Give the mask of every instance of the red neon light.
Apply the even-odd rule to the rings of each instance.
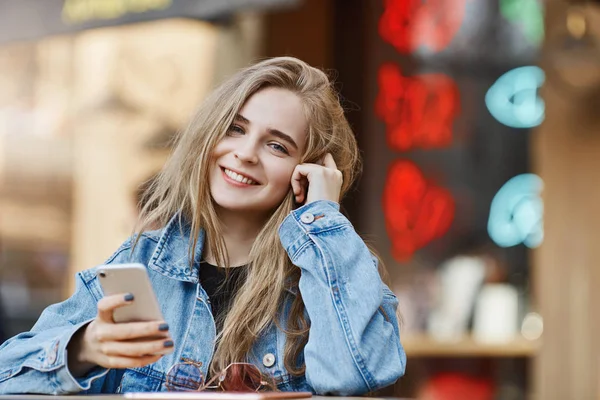
[[[447,47],[459,30],[464,18],[466,0],[386,0],[384,4],[385,9],[379,22],[379,34],[386,41],[391,44],[401,53],[409,54],[422,46],[430,48],[433,52],[439,52]]]
[[[385,64],[380,67],[378,74],[379,92],[375,105],[375,112],[386,124],[386,135],[389,148],[399,151],[406,151],[413,148],[431,149],[450,146],[452,141],[452,123],[460,111],[460,95],[458,87],[451,78],[443,74],[425,74],[408,77],[403,76],[399,68],[393,64]]]
[[[383,196],[383,206],[387,231],[392,243],[392,253],[395,259],[401,262],[406,261],[413,255],[415,251],[425,246],[433,240],[442,236],[448,231],[454,218],[455,210],[455,201],[449,191],[430,182],[426,181],[421,171],[413,162],[406,160],[398,160],[392,164],[389,170]]]

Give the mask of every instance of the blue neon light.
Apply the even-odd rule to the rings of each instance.
[[[538,90],[546,79],[543,70],[535,66],[526,66],[513,69],[502,75],[490,88],[486,94],[485,99],[486,106],[492,115],[501,123],[510,127],[519,128],[529,128],[537,126],[543,121],[545,108],[544,101],[538,96]]]
[[[512,178],[503,185],[492,200],[488,224],[488,233],[491,239],[498,245],[502,247],[510,247],[522,243],[531,248],[539,246],[543,240],[543,202],[540,196],[543,188],[543,180],[535,174],[522,174]]]

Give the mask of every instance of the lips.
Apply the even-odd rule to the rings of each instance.
[[[225,167],[221,167],[224,174],[229,178],[241,184],[251,185],[251,186],[260,184],[257,179],[250,175]]]

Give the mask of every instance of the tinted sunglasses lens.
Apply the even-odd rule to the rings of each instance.
[[[221,383],[221,389],[228,391],[240,391],[244,392],[253,391],[257,391],[264,389],[263,378],[261,372],[256,366],[249,364],[242,364],[244,363],[236,364],[234,363],[229,366],[225,372],[226,375]]]
[[[166,383],[167,389],[173,391],[195,391],[201,388],[204,381],[204,377],[200,369],[195,365],[188,363],[180,363],[174,365],[167,374]]]

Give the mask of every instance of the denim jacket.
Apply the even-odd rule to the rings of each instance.
[[[310,322],[309,338],[299,362],[305,362],[306,370],[304,376],[291,376],[284,367],[285,334],[273,324],[258,339],[249,355],[249,361],[276,378],[280,391],[310,391],[316,394],[363,394],[392,384],[404,373],[406,358],[400,339],[396,312],[398,304],[396,297],[380,279],[376,261],[349,221],[341,214],[337,202],[317,201],[294,210],[284,221],[279,230],[280,240],[292,262],[302,270],[299,286]],[[83,377],[74,377],[68,369],[66,347],[74,333],[94,319],[97,313],[97,302],[104,296],[93,268],[78,273],[75,293],[68,299],[45,309],[31,331],[19,334],[5,342],[0,348],[0,393],[32,393],[61,394],[81,392],[90,394],[165,391],[165,375],[171,366],[184,358],[200,362],[205,374],[213,354],[216,331],[208,297],[197,279],[204,234],[199,239],[194,269],[189,266],[189,230],[182,229],[179,218],[173,218],[164,229],[143,233],[132,255],[133,239],[127,240],[106,263],[137,262],[145,264],[175,345],[174,352],[166,355],[154,363],[140,368],[116,369],[94,368]],[[284,328],[288,309],[295,294],[289,292],[284,303],[281,323]]]

